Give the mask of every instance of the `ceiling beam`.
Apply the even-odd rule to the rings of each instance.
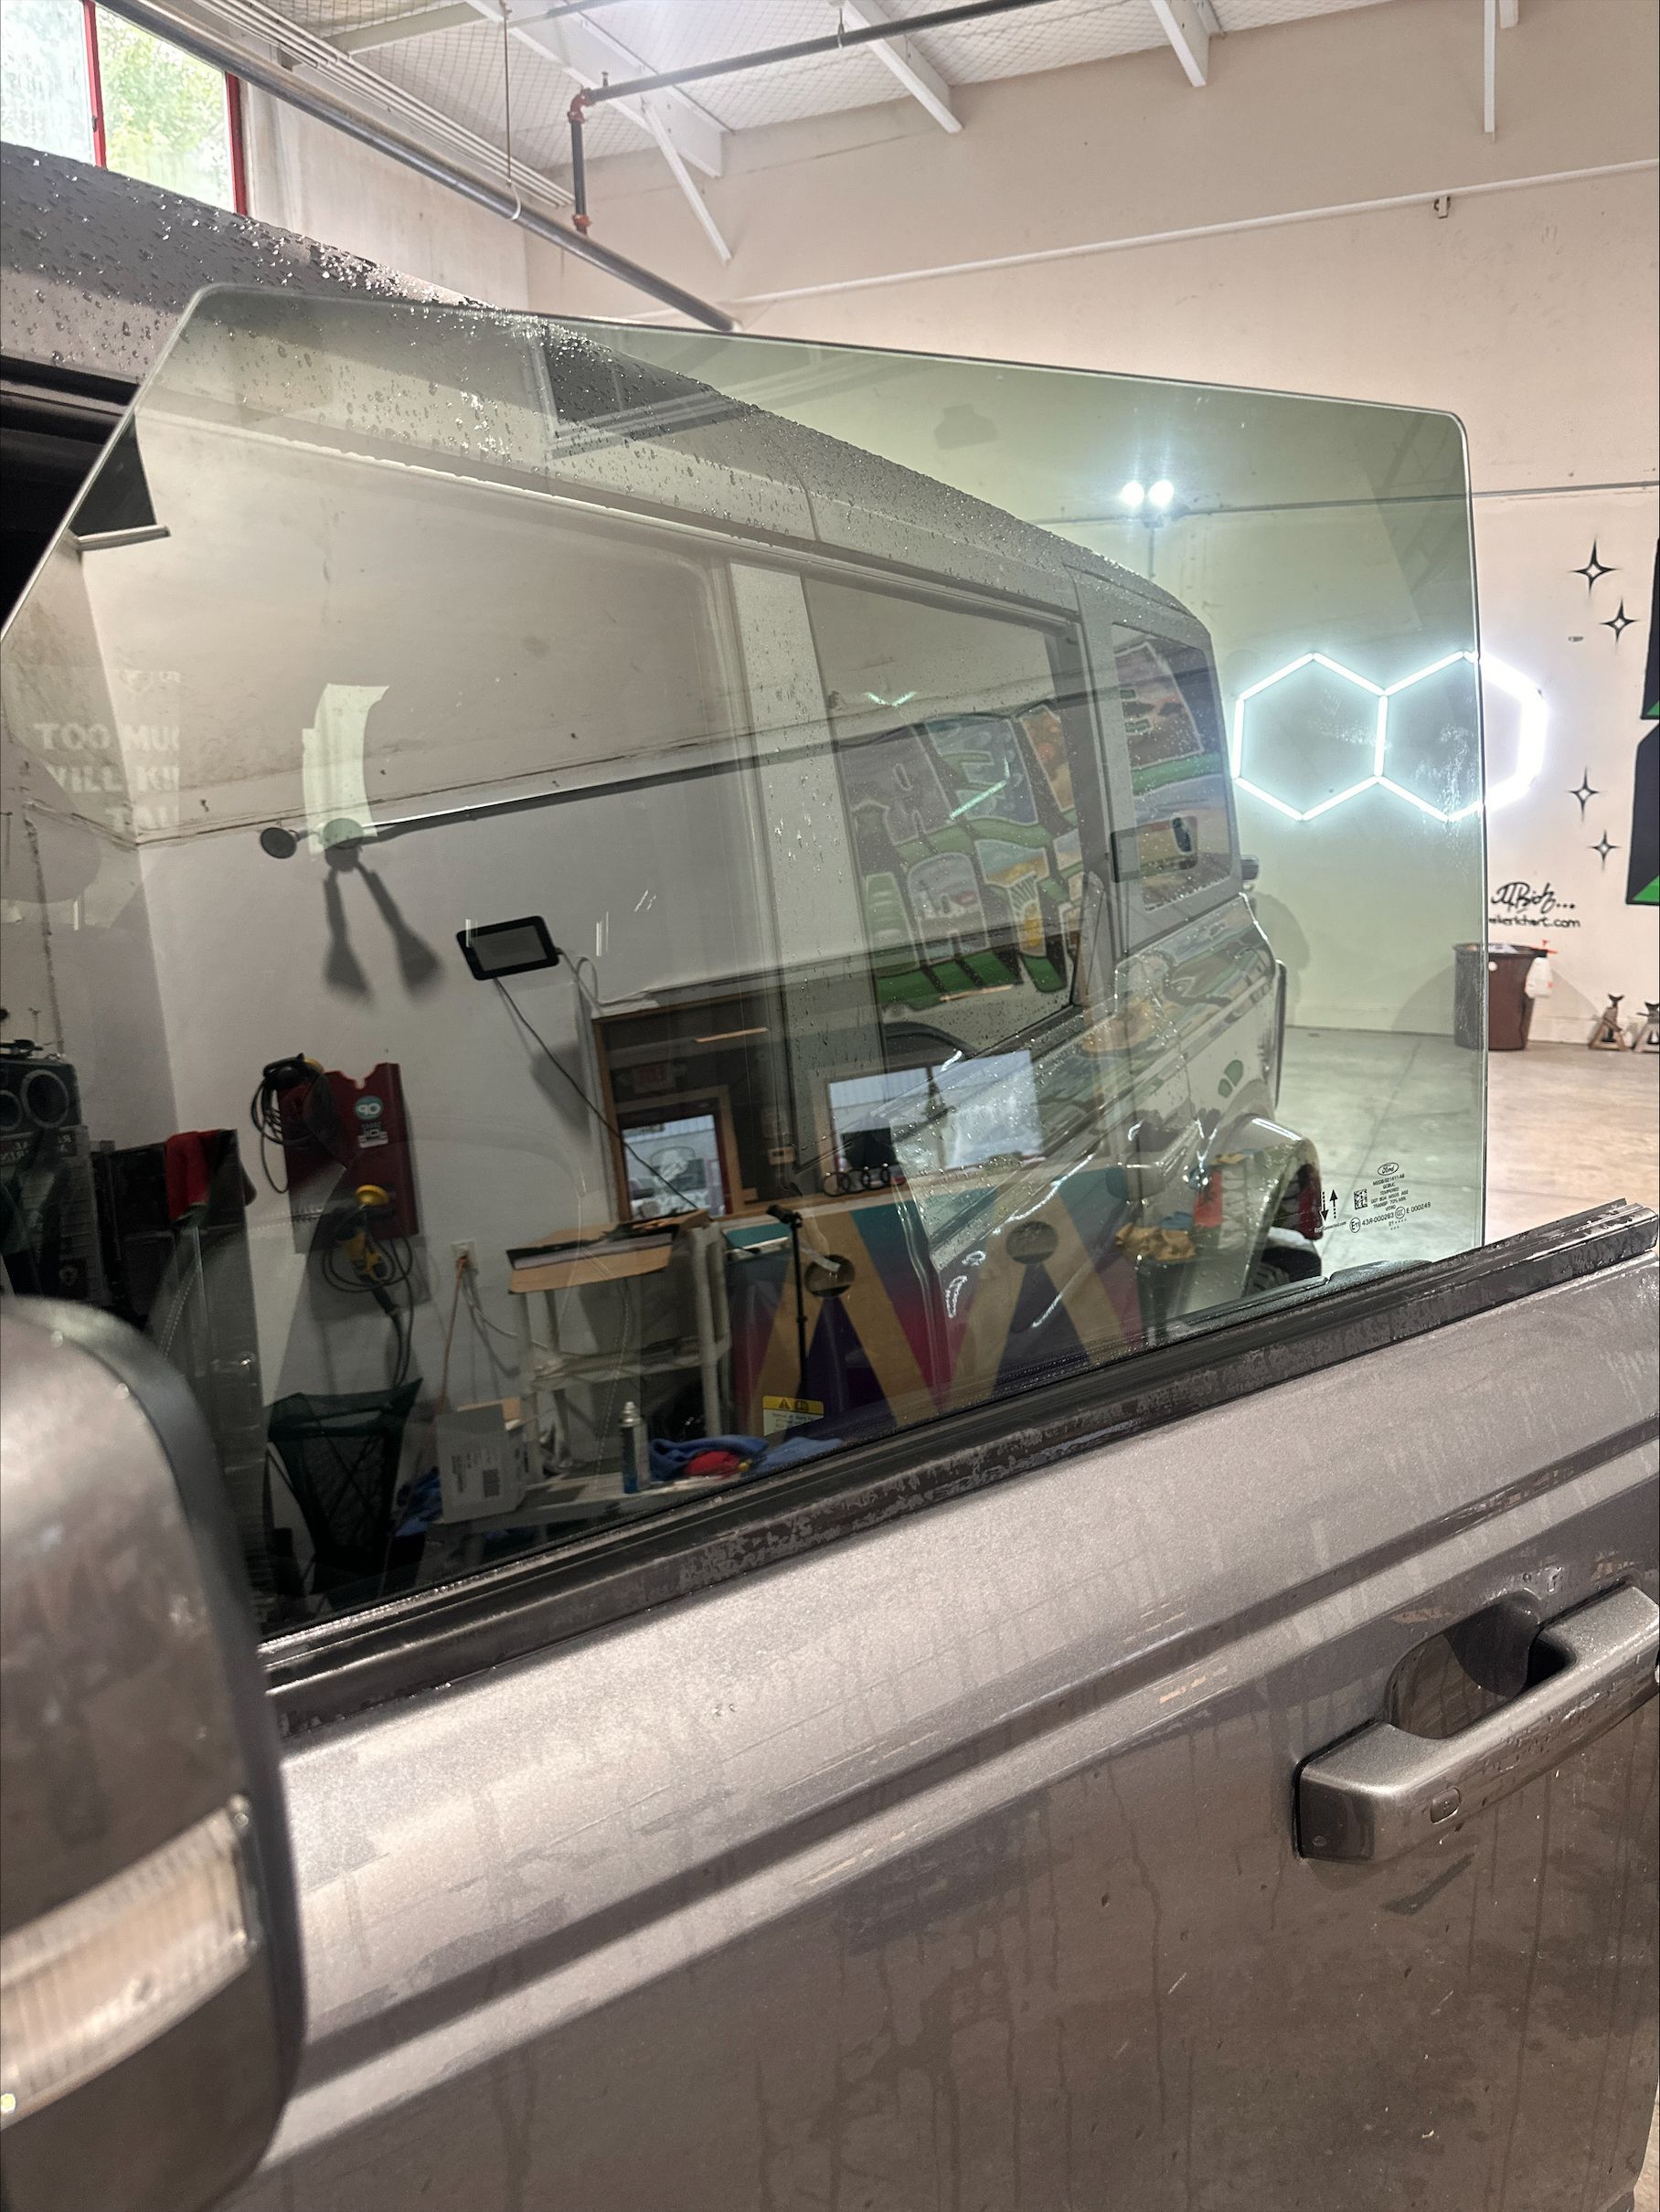
[[[537,20],[531,11],[514,35],[559,65],[585,89],[596,88],[607,76],[632,70],[649,72],[649,67],[637,53],[616,38],[601,22],[570,16],[557,21]],[[685,94],[671,90],[612,102],[633,125],[656,144],[659,134],[656,122],[647,119],[648,105],[686,165],[716,178],[724,174],[725,129]],[[472,0],[479,14],[499,23],[499,13],[490,0]]]
[[[468,0],[453,0],[455,4],[424,8],[410,13],[350,27],[333,36],[328,42],[340,53],[353,54],[477,22],[478,12]]]
[[[647,104],[645,115],[665,161],[722,264],[730,264],[732,253],[703,197],[656,110]]]
[[[942,129],[954,133],[963,128],[952,105],[950,83],[927,61],[912,40],[903,37],[874,44],[873,51],[911,98],[915,99]],[[894,20],[885,0],[839,0],[839,14],[845,22],[860,29]]]
[[[1202,89],[1208,81],[1210,23],[1207,20],[1209,11],[1202,6],[1201,0],[1152,0],[1152,5],[1167,38],[1192,86]]]

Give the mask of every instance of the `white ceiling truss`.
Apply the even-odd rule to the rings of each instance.
[[[583,133],[587,162],[653,147],[666,165],[717,258],[732,258],[701,186],[722,175],[731,133],[905,100],[947,133],[964,129],[960,88],[1163,48],[1195,89],[1207,84],[1218,36],[1376,2],[1372,0],[1025,0],[1010,10],[845,46],[841,38],[935,16],[949,0],[276,0],[300,31],[409,102],[420,102],[498,150],[512,189],[569,204],[569,103],[577,93],[836,37],[835,48],[607,100],[587,112]],[[1481,0],[1490,27],[1514,25],[1521,0]],[[1493,28],[1488,29],[1487,128],[1493,125]]]

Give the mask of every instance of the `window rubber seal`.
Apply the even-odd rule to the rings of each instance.
[[[263,1646],[268,1693],[288,1739],[455,1682],[920,1510],[1252,1395],[1653,1252],[1660,1217],[1622,1200],[1426,1265],[1385,1262],[1259,1297],[1243,1313],[1108,1365],[1045,1383],[814,1460],[774,1477],[664,1511],[662,1516],[604,1531],[273,1637]]]

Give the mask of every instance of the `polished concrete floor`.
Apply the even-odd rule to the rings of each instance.
[[[1314,1141],[1328,1192],[1327,1272],[1379,1260],[1441,1257],[1480,1241],[1484,1187],[1487,1242],[1616,1197],[1660,1207],[1660,1056],[1600,1053],[1572,1045],[1536,1044],[1522,1052],[1487,1055],[1486,1151],[1483,1176],[1483,1057],[1440,1037],[1295,1027],[1288,1031],[1281,1094],[1281,1118]]]
[[[1580,1046],[1547,1044],[1490,1057],[1487,1172],[1487,1237],[1489,1241],[1617,1196],[1660,1208],[1660,1056],[1593,1052]]]

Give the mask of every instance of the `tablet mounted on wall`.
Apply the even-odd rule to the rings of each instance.
[[[473,975],[480,980],[493,980],[556,965],[560,955],[539,915],[480,926],[468,922],[455,938]]]

